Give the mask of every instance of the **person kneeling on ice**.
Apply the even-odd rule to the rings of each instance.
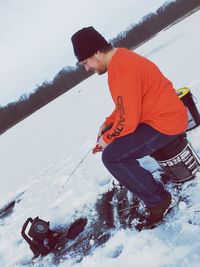
[[[167,211],[171,203],[171,196],[169,192],[165,190],[162,184],[154,179],[151,173],[139,165],[138,159],[151,154],[168,144],[187,129],[188,120],[186,107],[178,97],[171,82],[166,78],[155,64],[149,60],[125,48],[116,48],[106,41],[100,33],[90,26],[81,29],[74,34],[71,39],[75,55],[80,63],[85,67],[86,71],[92,71],[100,75],[108,72],[108,83],[111,95],[115,105],[114,111],[106,119],[99,129],[98,138],[98,146],[96,151],[102,151],[102,160],[105,166],[112,175],[124,186],[144,202],[148,212],[145,218],[145,225],[150,227],[160,222]]]

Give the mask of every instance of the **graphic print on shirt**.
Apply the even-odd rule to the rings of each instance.
[[[123,100],[122,96],[118,96],[117,99],[116,108],[119,115],[119,120],[115,128],[114,127],[114,132],[108,135],[107,138],[110,139],[113,137],[119,136],[120,134],[123,130],[125,123],[125,112],[123,104]]]

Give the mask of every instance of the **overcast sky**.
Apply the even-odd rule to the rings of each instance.
[[[16,100],[25,93],[29,93],[44,81],[51,81],[56,74],[64,67],[68,65],[73,65],[77,62],[74,56],[70,38],[73,33],[83,27],[88,26],[93,26],[104,35],[106,39],[112,39],[120,32],[124,30],[131,24],[136,23],[145,15],[161,6],[166,0],[100,0],[99,1],[93,0],[36,0],[0,0],[0,106],[4,106],[8,103]]]

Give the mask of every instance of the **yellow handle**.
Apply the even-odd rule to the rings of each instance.
[[[190,92],[189,88],[188,87],[184,87],[182,88],[176,89],[176,92],[179,97],[180,98],[181,98]]]

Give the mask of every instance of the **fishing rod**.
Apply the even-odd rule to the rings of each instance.
[[[67,178],[62,186],[61,191],[60,189],[59,194],[62,192],[65,187],[66,183],[71,179],[74,174],[80,166],[90,153],[93,149],[94,148],[90,148],[88,151],[78,163],[73,170],[69,175],[68,178]]]
[[[59,196],[61,193],[64,189],[67,182],[69,182],[69,181],[80,166],[88,156],[90,153],[91,151],[94,155],[95,154],[98,152],[102,152],[103,150],[103,149],[98,143],[99,140],[102,135],[112,127],[112,124],[109,125],[108,125],[102,130],[101,134],[99,134],[97,138],[97,142],[96,145],[89,149],[85,155],[83,157],[77,164],[73,170],[69,175],[68,177],[62,186],[61,190],[59,192]]]

